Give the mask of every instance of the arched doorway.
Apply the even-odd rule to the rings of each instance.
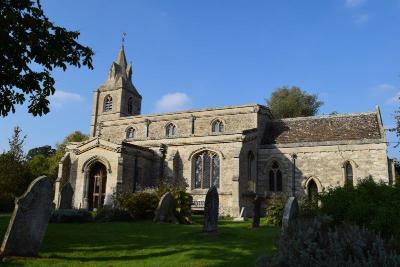
[[[318,193],[318,189],[317,185],[313,179],[312,179],[308,182],[307,186],[307,190],[308,198],[310,201],[315,201],[317,197]]]
[[[106,166],[99,162],[96,162],[91,166],[89,179],[88,198],[89,210],[98,209],[103,207],[106,192],[107,174]]]

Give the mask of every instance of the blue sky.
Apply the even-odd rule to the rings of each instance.
[[[15,125],[19,125],[27,135],[26,149],[47,144],[54,145],[75,129],[87,133],[89,129],[92,93],[106,78],[111,63],[116,57],[121,44],[121,32],[127,32],[125,47],[128,60],[133,63],[133,82],[143,97],[143,114],[173,110],[253,103],[263,104],[273,90],[282,85],[296,85],[309,92],[317,94],[325,102],[319,114],[325,114],[335,111],[340,113],[372,111],[376,105],[380,106],[386,128],[394,126],[393,112],[400,106],[397,98],[400,94],[400,0],[383,0],[265,1],[187,1],[126,1],[87,0],[83,1],[59,1],[41,0],[45,12],[52,21],[71,30],[81,31],[80,42],[94,48],[94,70],[70,68],[66,72],[58,71],[53,72],[56,81],[57,93],[52,97],[51,112],[43,117],[34,117],[26,112],[26,108],[19,107],[16,113],[0,119],[0,152],[8,148],[8,140]],[[390,155],[398,157],[398,149],[390,148]],[[397,139],[390,134],[389,140],[393,142]]]

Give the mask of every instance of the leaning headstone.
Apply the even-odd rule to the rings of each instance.
[[[263,198],[259,196],[256,196],[255,200],[254,198],[254,206],[253,215],[252,228],[258,228],[260,225],[261,210],[261,206],[263,201]]]
[[[72,199],[74,192],[72,187],[70,183],[68,181],[62,188],[60,192],[59,205],[58,209],[72,209]]]
[[[241,210],[239,217],[232,219],[235,221],[244,221],[247,217],[247,212],[246,207],[242,207]]]
[[[298,202],[296,197],[289,197],[286,203],[284,210],[282,222],[282,231],[286,231],[288,228],[293,222],[297,217],[299,213],[299,207]]]
[[[9,256],[32,257],[37,256],[48,225],[52,210],[53,190],[52,184],[49,177],[41,176],[33,181],[29,186],[26,192],[20,197],[15,200],[15,208],[2,244],[0,255],[2,257]]]
[[[217,188],[214,186],[208,190],[205,200],[204,215],[204,219],[203,232],[210,233],[216,232],[217,230],[218,219],[219,213],[219,198]]]
[[[155,222],[171,222],[178,223],[178,221],[174,214],[175,205],[174,202],[174,198],[173,196],[169,191],[162,196],[160,200],[157,208],[155,212],[155,216],[153,220]]]

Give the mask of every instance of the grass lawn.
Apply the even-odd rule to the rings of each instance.
[[[257,257],[265,253],[274,253],[277,238],[279,234],[279,229],[275,227],[263,226],[258,229],[250,229],[251,222],[234,222],[222,219],[219,223],[219,233],[214,235],[207,235],[202,233],[201,218],[197,218],[196,224],[190,225],[156,224],[149,221],[133,222],[90,223],[86,224],[49,224],[47,232],[41,250],[39,259],[16,260],[0,265],[9,266],[140,266],[239,266],[253,266]],[[0,216],[0,233],[2,237],[8,224],[9,216]]]

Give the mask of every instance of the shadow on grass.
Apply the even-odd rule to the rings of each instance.
[[[219,233],[212,235],[202,233],[202,225],[197,223],[192,225],[155,224],[150,221],[124,222],[77,224],[50,224],[40,253],[44,260],[42,265],[50,265],[54,262],[59,263],[73,263],[77,265],[81,262],[91,262],[91,265],[118,262],[123,262],[123,264],[154,266],[166,265],[171,266],[246,266],[253,265],[257,257],[267,252],[272,253],[275,247],[275,241],[278,236],[279,230],[273,227],[263,226],[257,229],[250,229],[250,222],[219,221]],[[4,230],[3,218],[0,218],[0,232]]]

